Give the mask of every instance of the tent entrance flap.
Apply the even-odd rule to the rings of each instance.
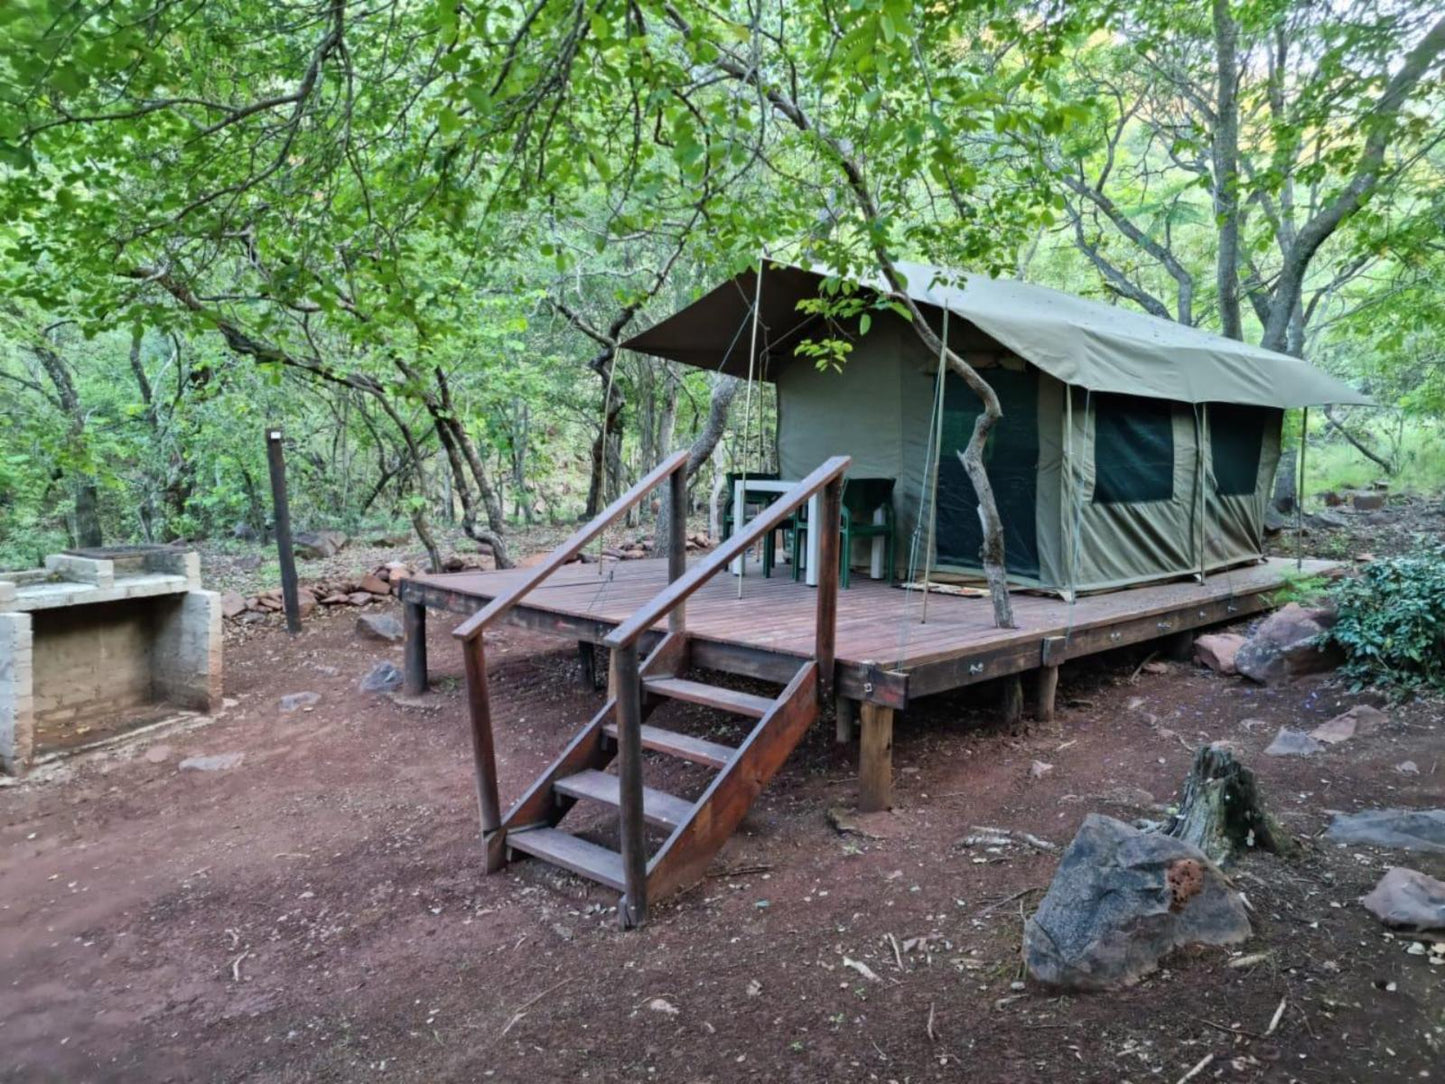
[[[1006,570],[1013,577],[1037,579],[1040,567],[1037,521],[1040,445],[1038,425],[1039,373],[1031,366],[1021,370],[1001,368],[985,370],[980,373],[998,395],[1004,416],[990,434],[983,457],[1004,529]],[[950,371],[945,381],[942,438],[939,446],[936,543],[937,564],[942,568],[973,569],[980,567],[983,538],[976,491],[959,458],[970,439],[983,405],[960,377]]]

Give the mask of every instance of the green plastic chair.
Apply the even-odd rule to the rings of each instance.
[[[725,497],[721,522],[723,539],[730,537],[734,530],[733,499],[736,483],[744,479],[753,480],[776,481],[782,477],[776,472],[730,472],[725,475]],[[763,547],[763,575],[769,578],[776,563],[776,530],[765,536]],[[745,511],[750,515],[771,503],[776,494],[748,494],[745,501]],[[791,533],[795,528],[795,516],[790,516],[779,525],[780,530]]]
[[[850,561],[853,541],[863,539],[884,538],[886,579],[890,585],[894,579],[895,557],[895,516],[892,495],[896,480],[892,478],[850,478],[845,479],[841,498],[840,549],[840,584],[845,590],[850,586],[851,574]],[[800,578],[803,552],[808,528],[805,507],[800,508],[792,535],[792,569],[794,581]],[[884,512],[884,522],[873,523],[875,513],[881,508]]]

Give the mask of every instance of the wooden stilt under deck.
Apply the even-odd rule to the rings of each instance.
[[[1022,681],[1020,675],[1011,675],[1003,681],[1001,714],[1006,725],[1013,726],[1021,722],[1023,715],[1023,696]]]
[[[860,707],[861,729],[859,775],[859,809],[864,812],[884,811],[892,808],[892,756],[894,711],[890,708],[866,701]]]
[[[404,658],[403,691],[406,696],[419,696],[427,691],[426,607],[422,602],[407,601],[403,606]]]
[[[1060,668],[1056,665],[1045,665],[1040,668],[1037,675],[1036,720],[1040,722],[1053,722],[1055,715],[1055,704]]]
[[[845,745],[850,744],[854,737],[858,717],[859,703],[851,698],[839,696],[836,701],[836,740],[838,744]]]

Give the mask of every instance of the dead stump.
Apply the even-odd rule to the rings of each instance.
[[[1199,748],[1184,784],[1180,806],[1165,834],[1195,845],[1217,864],[1223,866],[1244,850],[1257,849],[1286,854],[1293,851],[1294,843],[1267,811],[1254,773],[1238,761],[1228,749],[1217,744]]]

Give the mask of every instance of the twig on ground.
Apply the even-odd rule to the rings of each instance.
[[[498,1037],[503,1037],[526,1015],[527,1010],[549,994],[566,985],[567,980],[555,984],[536,995],[521,1006],[514,1013]]]
[[[1281,1021],[1287,1002],[1287,996],[1282,997],[1265,1032],[1263,1033],[1265,1037],[1271,1036],[1277,1029]]]
[[[894,954],[897,967],[900,971],[904,971],[904,965],[901,956],[900,946],[895,936],[890,931],[886,936],[890,943]]]
[[[1241,1028],[1223,1025],[1201,1017],[1195,1017],[1199,1022],[1217,1030],[1231,1035],[1240,1036],[1252,1039],[1258,1039],[1262,1037],[1256,1033],[1251,1032]]]
[[[935,1006],[933,1002],[930,1002],[926,1026],[926,1033],[931,1042],[937,1042],[938,1040],[934,1029],[935,1011]]]
[[[1180,1078],[1177,1084],[1187,1084],[1188,1081],[1196,1077],[1214,1061],[1215,1055],[1211,1053],[1205,1056]]]
[[[231,969],[233,980],[238,983],[241,981],[241,977],[240,966],[243,960],[252,955],[249,949],[240,953],[231,963]]]
[[[1129,678],[1126,683],[1131,686],[1137,684],[1137,678],[1147,664],[1155,659],[1158,653],[1157,651],[1151,651],[1139,664],[1135,669]]]
[[[977,913],[974,918],[981,918],[995,910],[1007,904],[1020,899],[1033,892],[1042,891],[1042,886],[1031,886],[995,902]]]

